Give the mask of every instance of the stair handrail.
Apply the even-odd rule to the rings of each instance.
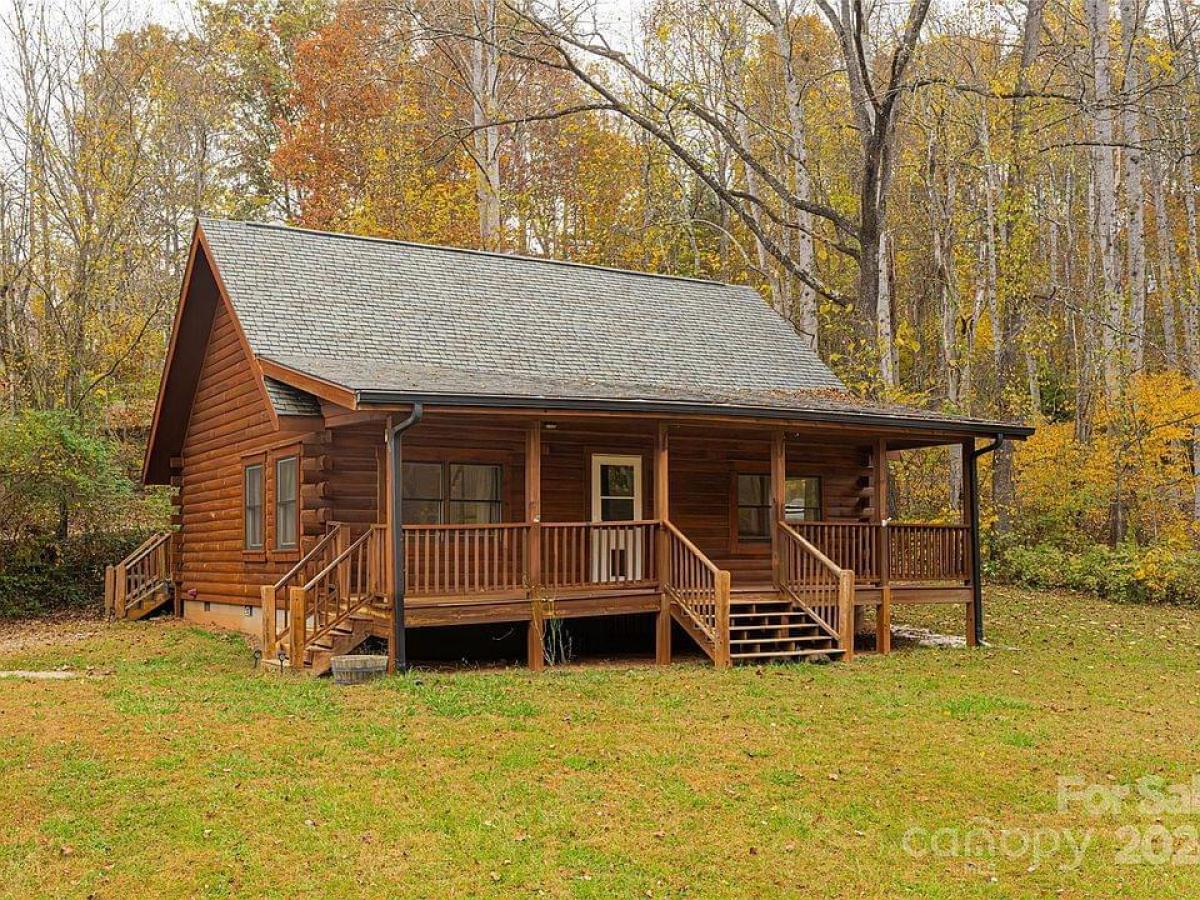
[[[291,662],[292,667],[302,667],[305,647],[327,634],[381,593],[383,561],[381,539],[385,532],[385,526],[373,525],[339,553],[320,571],[302,586],[289,588]],[[322,622],[309,596],[327,579],[335,574],[339,582],[336,613]],[[360,576],[367,580],[356,602],[350,603],[350,596],[339,596],[347,590],[354,573],[350,571],[357,560],[360,567]],[[366,556],[361,555],[366,546]],[[370,547],[372,541],[377,545]]]
[[[105,609],[116,617],[125,618],[129,608],[170,581],[173,570],[173,561],[172,557],[174,530],[165,530],[151,535],[117,564],[106,568],[105,579]],[[144,561],[153,557],[153,562],[149,570],[135,580],[131,575],[141,567]]]
[[[309,565],[335,543],[346,526],[342,523],[335,522],[330,524],[325,535],[282,576],[272,585],[261,586],[262,644],[263,655],[270,657],[274,655],[278,647],[288,635],[291,625],[290,617],[287,613],[288,608],[288,596],[285,589],[298,579]],[[282,628],[277,627],[277,611],[280,607],[280,591],[285,591],[282,607],[285,611],[285,622]]]
[[[660,582],[664,591],[710,645],[703,647],[718,667],[730,666],[730,610],[731,576],[729,571],[720,568],[671,521],[663,519],[660,524],[667,536],[666,558],[659,561]]]
[[[854,571],[839,566],[785,521],[776,522],[781,539],[780,570],[776,573],[777,587],[796,605],[800,606],[824,630],[837,641],[846,659],[853,657],[854,621]],[[819,577],[822,571],[826,578]]]

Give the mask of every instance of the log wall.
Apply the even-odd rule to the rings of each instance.
[[[183,444],[179,499],[180,541],[179,576],[186,600],[259,605],[259,586],[272,582],[298,558],[296,550],[280,553],[271,550],[274,537],[274,459],[297,452],[310,422],[281,419],[282,431],[277,431],[257,383],[251,361],[223,301],[216,310]],[[264,462],[266,522],[264,551],[249,553],[243,547],[243,467],[253,458]]]

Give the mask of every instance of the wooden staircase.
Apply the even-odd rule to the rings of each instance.
[[[330,672],[333,658],[353,652],[371,635],[374,611],[385,603],[384,574],[384,529],[375,525],[353,540],[347,525],[337,524],[276,584],[262,588],[263,638],[264,667],[278,670],[288,668],[319,676]],[[281,630],[277,624],[281,611],[285,621]]]
[[[174,532],[168,531],[153,535],[119,563],[105,567],[105,612],[116,618],[136,620],[146,617],[175,599],[174,580]]]
[[[777,590],[734,595],[730,602],[729,653],[731,664],[756,664],[800,661],[820,657],[833,658],[843,653],[836,640],[803,608],[798,608]]]
[[[853,658],[854,573],[833,563],[805,538],[781,520],[777,523],[780,554],[772,583],[756,589],[732,591],[730,573],[718,567],[669,520],[663,520],[657,549],[663,593],[670,606],[671,618],[689,634],[719,668],[741,663],[785,662],[826,657]]]
[[[326,675],[331,669],[333,658],[354,652],[372,633],[373,616],[364,607],[364,603],[357,598],[352,598],[351,604],[355,611],[347,615],[322,634],[306,642],[299,666],[294,666],[288,657],[263,658],[264,667],[278,671],[287,668],[300,668],[314,676]]]

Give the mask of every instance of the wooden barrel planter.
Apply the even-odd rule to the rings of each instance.
[[[385,674],[387,663],[387,657],[380,655],[344,655],[335,657],[331,661],[333,678],[336,684],[345,685],[351,685],[364,683]]]

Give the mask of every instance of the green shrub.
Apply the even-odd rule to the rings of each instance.
[[[985,571],[991,577],[1003,582],[1044,589],[1066,589],[1087,592],[1111,599],[1131,602],[1176,603],[1200,606],[1200,552],[1166,547],[1142,548],[1126,544],[1115,548],[1097,544],[1072,553],[1050,543],[1025,546],[993,542]]]
[[[0,542],[0,618],[40,615],[63,610],[100,609],[103,593],[105,565],[118,562],[149,536],[144,530],[71,536],[62,542],[48,537]]]

